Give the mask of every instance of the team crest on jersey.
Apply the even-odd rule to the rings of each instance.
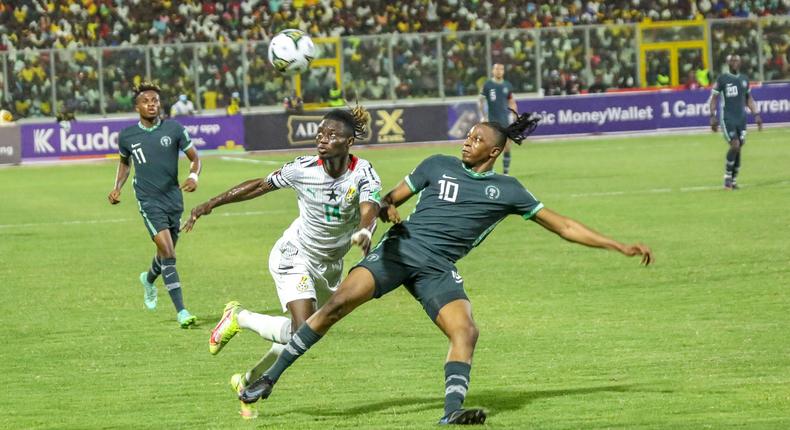
[[[162,136],[160,140],[160,144],[165,147],[168,147],[171,143],[171,138],[168,136]]]
[[[355,196],[356,198],[357,191],[356,187],[353,185],[351,185],[346,193],[344,198],[347,204],[349,204],[353,203]]]
[[[380,258],[381,257],[377,254],[371,254],[366,257],[366,259],[370,262],[374,262],[379,260]]]
[[[308,290],[309,286],[309,279],[307,275],[303,275],[296,287],[297,291],[302,292],[304,292]]]
[[[485,192],[486,197],[490,199],[491,200],[496,200],[500,197],[500,192],[499,188],[493,185],[490,185],[486,187]]]

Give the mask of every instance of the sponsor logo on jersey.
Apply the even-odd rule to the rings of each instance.
[[[488,199],[492,200],[496,200],[500,197],[500,192],[499,188],[493,185],[490,185],[485,188],[485,194]]]
[[[462,277],[458,274],[458,272],[453,270],[451,273],[453,278],[456,283],[462,283],[463,281]]]
[[[168,136],[162,136],[160,140],[160,144],[165,147],[169,147],[172,142],[170,137]]]
[[[370,262],[374,262],[379,260],[380,258],[381,257],[377,254],[371,254],[366,257],[366,259]]]

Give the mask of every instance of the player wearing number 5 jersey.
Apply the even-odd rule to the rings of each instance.
[[[145,82],[135,88],[135,108],[140,116],[139,123],[121,130],[118,143],[120,158],[114,187],[107,197],[112,205],[119,203],[121,190],[130,173],[130,163],[134,164],[134,191],[145,227],[156,246],[156,253],[148,271],[140,274],[139,279],[144,289],[144,302],[147,308],[154,310],[157,304],[157,288],[153,285],[160,273],[177,313],[176,319],[183,329],[195,324],[196,318],[184,307],[180,278],[176,268],[175,248],[178,238],[183,204],[182,191],[193,192],[197,187],[201,164],[197,151],[184,127],[175,121],[160,119],[159,86]],[[178,174],[178,161],[181,151],[190,159],[190,173],[179,189]]]
[[[263,178],[246,181],[194,208],[184,230],[189,231],[200,216],[209,214],[214,208],[225,204],[251,199],[279,189],[288,188],[295,190],[300,214],[274,245],[269,257],[269,269],[274,281],[283,311],[289,311],[291,318],[254,313],[242,308],[238,302],[230,302],[226,306],[222,317],[210,335],[209,351],[216,355],[241,328],[250,329],[273,344],[270,350],[248,373],[232,375],[231,384],[237,393],[244,389],[248,381],[256,379],[275,360],[291,337],[292,331],[304,323],[315,311],[321,294],[324,298],[337,289],[343,272],[343,258],[353,244],[360,246],[367,255],[379,208],[381,186],[379,177],[369,162],[350,154],[349,150],[356,138],[363,135],[369,116],[364,109],[357,107],[352,111],[334,110],[325,115],[318,128],[316,139],[318,155],[299,157]],[[241,413],[243,418],[255,418],[256,412],[248,405],[242,404]]]
[[[379,298],[402,285],[419,301],[427,314],[449,339],[450,347],[445,365],[445,405],[440,424],[480,424],[486,420],[485,410],[461,408],[469,386],[472,357],[479,332],[472,317],[471,305],[463,287],[463,279],[455,267],[455,262],[481,243],[500,221],[511,214],[533,221],[566,240],[588,246],[616,250],[627,256],[641,255],[644,265],[652,261],[651,249],[641,244],[626,245],[597,233],[577,222],[547,209],[514,178],[496,174],[492,169],[508,138],[519,144],[535,128],[538,119],[526,113],[506,127],[490,122],[479,123],[471,129],[461,151],[463,157],[434,156],[424,161],[382,200],[381,218],[386,221],[400,222],[396,207],[418,193],[420,197],[413,214],[405,221],[392,227],[372,252],[352,270],[329,300],[298,329],[276,362],[241,393],[240,400],[251,403],[269,396],[275,384],[284,371],[325,335],[332,326],[360,305],[374,298]]]

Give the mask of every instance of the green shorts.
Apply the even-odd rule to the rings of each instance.
[[[170,230],[171,236],[174,242],[177,241],[180,230],[180,219],[183,211],[166,211],[154,205],[151,205],[138,201],[139,210],[147,230],[149,234],[152,238],[162,230]]]
[[[402,285],[419,301],[432,321],[436,320],[440,309],[450,302],[460,299],[469,300],[463,288],[463,280],[454,267],[448,263],[448,267],[444,269],[437,267],[428,266],[401,256],[396,252],[387,252],[388,245],[395,241],[387,240],[375,249],[354,267],[363,267],[370,271],[374,278],[376,284],[374,298],[379,298]]]

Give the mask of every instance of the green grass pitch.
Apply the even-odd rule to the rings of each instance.
[[[567,243],[533,224],[511,216],[483,244],[458,264],[481,331],[466,405],[489,409],[488,428],[585,429],[790,428],[790,235],[790,179],[788,172],[790,128],[774,128],[760,133],[750,130],[738,192],[721,190],[725,145],[718,134],[706,133],[533,142],[514,149],[513,172],[546,206],[623,241],[644,241],[655,250],[656,265],[646,268],[617,254]],[[149,264],[153,249],[136,208],[130,182],[125,186],[120,207],[106,203],[117,162],[0,168],[0,308],[4,337],[0,363],[0,429],[193,428],[316,428],[433,428],[442,413],[444,360],[448,342],[403,288],[354,312],[284,375],[270,399],[260,403],[260,419],[243,423],[227,379],[255,362],[269,345],[252,333],[244,332],[215,357],[208,354],[207,338],[226,301],[236,299],[253,311],[280,311],[266,263],[270,248],[297,213],[294,194],[286,189],[249,202],[218,208],[178,242],[178,264],[188,308],[200,318],[197,329],[180,330],[163,287],[157,311],[146,311],[137,277]],[[199,190],[184,198],[187,209],[246,179],[265,175],[296,154],[276,153],[243,157],[256,163],[206,155]],[[459,154],[459,145],[361,149],[355,153],[372,161],[388,190],[420,161],[432,153]],[[355,248],[347,256],[348,265],[360,258]]]

